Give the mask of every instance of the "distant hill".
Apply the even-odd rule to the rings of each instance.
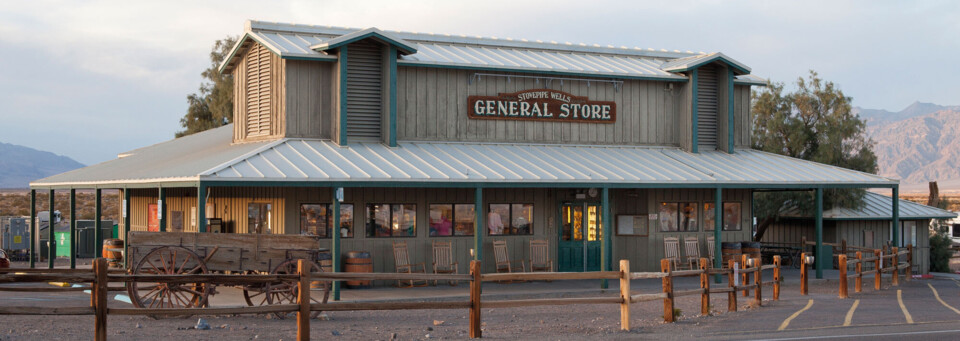
[[[29,182],[56,174],[83,167],[84,165],[68,157],[19,145],[9,144],[0,142],[0,188],[28,188]]]
[[[852,111],[857,114],[871,126],[896,122],[915,117],[927,115],[936,112],[946,110],[960,110],[960,106],[944,106],[931,103],[924,103],[917,101],[908,106],[904,109],[898,112],[893,112],[881,109],[869,109],[857,107],[853,107]]]
[[[868,133],[876,143],[874,150],[878,157],[880,175],[901,179],[901,186],[905,188],[916,188],[926,191],[925,183],[929,181],[939,181],[941,191],[956,191],[960,188],[952,188],[960,183],[960,128],[960,108],[954,107],[923,114],[924,110],[942,106],[919,103],[914,104],[919,104],[915,110],[901,114],[914,116],[906,118],[894,116],[895,120],[887,118],[868,123]]]

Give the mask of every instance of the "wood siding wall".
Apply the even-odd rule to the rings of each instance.
[[[735,119],[734,131],[735,147],[750,148],[751,144],[752,124],[753,124],[751,111],[751,88],[747,85],[734,85],[734,121]]]
[[[692,81],[685,83],[674,85],[679,97],[678,114],[678,123],[675,128],[678,138],[678,144],[680,148],[688,152],[692,152],[693,148],[693,103],[694,85]],[[691,77],[693,73],[688,73],[687,76]]]
[[[335,110],[334,93],[332,84],[334,80],[334,63],[313,61],[283,60],[287,73],[285,85],[286,89],[286,137],[317,138],[330,138],[333,125],[333,114]]]
[[[680,104],[680,96],[675,83],[673,91],[669,91],[667,82],[627,80],[618,92],[611,83],[554,80],[548,85],[545,81],[526,78],[482,77],[470,81],[476,71],[410,67],[399,67],[398,72],[398,140],[512,142],[541,143],[659,145],[677,145],[677,109]],[[617,122],[613,124],[601,124],[504,120],[477,120],[467,118],[467,97],[473,95],[493,95],[537,88],[546,88],[563,91],[579,96],[587,96],[592,100],[617,102]]]
[[[269,126],[266,133],[254,136],[248,136],[248,128],[247,115],[251,105],[248,95],[248,76],[250,72],[248,65],[253,51],[260,51],[265,48],[257,43],[251,43],[250,47],[244,52],[234,72],[234,142],[256,141],[274,139],[284,135],[286,126],[285,103],[286,94],[285,81],[287,73],[284,61],[278,55],[268,52],[264,56],[269,60],[259,63],[259,67],[265,67],[270,69],[269,80],[258,85],[261,91],[269,91],[269,120]]]

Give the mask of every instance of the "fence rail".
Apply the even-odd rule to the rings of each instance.
[[[848,255],[844,254],[835,255],[838,260],[839,280],[839,289],[838,294],[839,298],[848,298],[849,279],[855,279],[854,287],[856,293],[862,293],[863,275],[874,275],[874,290],[881,290],[882,274],[891,273],[891,282],[894,287],[899,285],[900,270],[905,270],[904,279],[910,281],[913,264],[914,248],[912,244],[907,246],[906,250],[900,250],[894,246],[891,253],[885,255],[882,249],[867,249],[874,257],[864,257],[864,251],[855,251],[855,259],[848,259]],[[809,272],[807,270],[807,253],[802,253],[801,258],[801,295],[808,295],[807,285]],[[863,271],[863,264],[874,264],[874,270]],[[855,267],[852,274],[847,274],[851,264]],[[906,256],[905,262],[900,262],[900,256]]]

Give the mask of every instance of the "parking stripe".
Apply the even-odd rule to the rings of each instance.
[[[815,300],[811,299],[810,299],[805,307],[796,312],[782,322],[782,323],[778,329],[778,331],[781,331],[787,328],[791,321],[797,317],[802,313],[807,310],[811,308]]]
[[[930,283],[927,283],[931,290],[932,290],[935,297],[941,304],[955,312],[955,313],[960,314],[960,310],[957,309],[949,305],[944,301],[942,300],[937,291]]]
[[[858,298],[857,301],[856,299],[846,315],[843,326],[850,326],[851,324],[853,315],[855,311],[859,304],[860,300]]]
[[[902,290],[897,289],[897,297],[899,305],[905,317],[908,324],[913,324],[914,322],[911,315],[906,308],[903,302],[902,297]]]

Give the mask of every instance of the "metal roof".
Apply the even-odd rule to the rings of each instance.
[[[408,42],[390,33],[382,31],[374,27],[340,36],[309,47],[313,50],[323,51],[336,48],[356,41],[372,37],[376,38],[389,43],[397,47],[404,54],[411,54],[417,52],[416,48]]]
[[[663,70],[673,72],[681,72],[691,70],[706,64],[716,61],[721,61],[731,66],[739,74],[749,74],[751,69],[745,65],[719,52],[706,54],[675,59],[664,63],[659,67]]]
[[[749,72],[749,68],[721,54],[713,54],[607,46],[550,42],[444,35],[376,30],[408,45],[417,53],[401,56],[398,65],[486,69],[502,71],[537,72],[600,77],[654,79],[685,81],[687,76],[662,69],[665,64],[675,59],[691,57],[713,60],[721,56],[737,67]],[[237,53],[246,48],[250,40],[258,42],[282,58],[336,60],[335,56],[327,54],[324,47],[368,31],[354,28],[285,24],[247,21],[244,37],[237,42],[230,57],[221,64],[220,71],[224,72],[233,67]],[[738,84],[758,84],[747,79],[741,82],[738,76]]]
[[[892,220],[892,197],[881,194],[867,191],[864,197],[864,203],[863,207],[859,209],[843,208],[833,208],[823,212],[823,218],[829,220]],[[945,219],[958,217],[956,213],[906,200],[899,199],[899,219]],[[781,213],[781,217],[794,218],[812,218],[810,215],[802,213],[797,207],[792,207]]]

